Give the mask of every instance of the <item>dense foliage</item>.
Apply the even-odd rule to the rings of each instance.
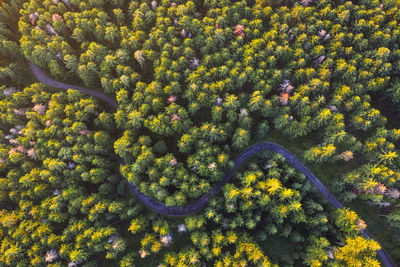
[[[320,198],[310,183],[280,156],[272,153],[263,153],[246,164],[201,213],[181,218],[167,218],[144,208],[128,191],[125,179],[135,184],[140,191],[170,206],[183,206],[207,193],[233,165],[235,156],[257,140],[268,140],[271,133],[278,133],[282,139],[311,140],[312,144],[300,155],[310,164],[332,166],[338,163],[344,166],[345,173],[337,172],[331,182],[339,198],[348,202],[359,199],[380,207],[394,233],[390,253],[395,258],[400,260],[399,229],[400,165],[397,145],[400,129],[389,127],[376,98],[387,98],[394,104],[400,102],[400,91],[397,76],[400,71],[399,29],[399,7],[396,1],[266,1],[206,0],[202,1],[138,0],[21,0],[0,2],[0,80],[1,84],[0,107],[1,140],[0,151],[0,263],[7,265],[94,265],[105,262],[127,266],[176,266],[193,265],[238,266],[255,265],[378,266],[376,251],[381,247],[375,241],[362,238],[358,233],[367,226],[353,210],[345,209],[336,211]],[[102,104],[75,91],[58,92],[39,83],[29,82],[25,59],[31,60],[56,79],[83,85],[104,92],[117,100],[119,107],[115,114],[108,113]],[[128,164],[119,166],[118,155]]]

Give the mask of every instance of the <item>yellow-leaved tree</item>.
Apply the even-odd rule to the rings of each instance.
[[[337,251],[335,252],[335,256],[336,260],[350,267],[372,266],[370,267],[380,266],[379,262],[376,258],[376,251],[381,249],[380,245],[375,241],[366,239],[360,236],[354,238],[349,236],[346,240],[346,244],[342,247],[339,247]]]

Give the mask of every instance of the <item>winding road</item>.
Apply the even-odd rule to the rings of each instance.
[[[95,90],[64,83],[55,80],[48,76],[35,64],[29,61],[28,62],[30,68],[37,79],[41,82],[49,86],[65,90],[71,89],[75,89],[80,91],[88,95],[89,95],[93,96],[102,100],[108,104],[116,111],[118,107],[118,105],[113,99],[106,95],[100,92]]]
[[[208,200],[219,193],[224,185],[228,182],[239,167],[247,158],[262,151],[267,149],[280,154],[292,165],[299,171],[304,174],[309,181],[314,184],[320,193],[336,208],[344,208],[343,204],[336,199],[319,180],[319,179],[310,172],[293,154],[283,147],[277,144],[269,142],[260,142],[251,146],[237,157],[234,162],[234,168],[225,174],[222,180],[217,183],[211,191],[203,196],[193,203],[185,206],[167,206],[151,197],[144,194],[137,189],[134,184],[128,181],[128,186],[133,194],[146,206],[160,214],[171,216],[186,216],[197,212],[202,209],[208,204]],[[104,94],[94,90],[86,88],[63,83],[55,80],[45,74],[38,66],[31,62],[28,63],[33,73],[39,81],[49,86],[64,90],[75,89],[87,94],[98,98],[109,104],[116,111],[119,105],[111,98]],[[384,265],[388,267],[397,266],[388,256],[382,247],[377,253]],[[365,230],[360,233],[365,237],[373,239],[369,232]]]

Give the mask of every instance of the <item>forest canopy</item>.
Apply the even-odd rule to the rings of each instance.
[[[381,266],[376,253],[384,246],[394,261],[400,262],[400,163],[399,155],[400,121],[397,115],[400,101],[400,11],[398,1],[384,0],[333,1],[205,0],[198,1],[168,0],[19,0],[0,2],[0,266],[94,266],[106,264],[128,266]],[[249,146],[260,141],[271,141],[286,147],[309,167],[346,208],[335,210],[309,181],[278,153],[262,152],[246,161],[203,211],[184,217],[166,217],[148,209],[130,193],[127,183],[133,183],[139,191],[169,206],[184,206],[194,202],[215,187],[233,167],[235,158]],[[28,68],[28,61],[34,63],[55,80],[96,90],[117,102],[119,108],[113,113],[107,104],[76,90],[63,91],[39,82]],[[360,234],[367,228],[367,217],[373,226],[371,231],[380,232],[375,241]]]

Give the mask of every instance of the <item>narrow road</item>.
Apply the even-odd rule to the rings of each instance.
[[[326,188],[296,157],[283,147],[277,144],[269,142],[261,142],[253,145],[239,155],[235,160],[233,169],[225,174],[222,180],[217,183],[212,190],[193,203],[185,206],[166,206],[165,204],[158,201],[149,196],[147,196],[142,193],[131,183],[129,183],[129,187],[134,194],[147,206],[154,210],[156,212],[164,215],[173,216],[185,216],[196,213],[202,209],[208,204],[208,200],[219,193],[224,185],[228,182],[243,162],[248,158],[266,149],[276,152],[284,156],[287,161],[306,176],[309,181],[313,183],[325,198],[336,208],[343,208],[343,206]]]
[[[203,196],[193,203],[185,206],[167,206],[151,197],[144,194],[137,189],[134,184],[128,181],[128,186],[133,194],[146,206],[158,213],[169,216],[186,216],[197,212],[204,208],[208,204],[208,200],[219,193],[224,185],[228,182],[243,162],[248,158],[266,149],[273,151],[280,154],[292,165],[299,171],[304,174],[309,181],[314,184],[320,193],[336,208],[344,208],[343,204],[336,199],[319,180],[316,176],[311,173],[293,154],[283,147],[275,143],[269,142],[260,142],[251,146],[237,157],[234,162],[234,168],[225,174],[222,180],[217,183],[211,191]],[[95,90],[67,84],[60,82],[54,80],[41,71],[39,67],[33,63],[29,62],[30,67],[33,73],[39,81],[52,87],[66,90],[71,89],[75,89],[89,95],[97,97],[112,106],[116,112],[118,104],[111,98]],[[386,252],[382,249],[377,252],[385,266],[390,267],[397,265],[388,257]],[[365,230],[360,233],[365,237],[373,239],[369,232]],[[126,162],[122,159],[123,165]]]
[[[98,98],[102,100],[108,104],[116,111],[118,107],[118,104],[110,97],[100,92],[95,90],[63,83],[55,80],[54,80],[48,76],[35,64],[29,61],[28,62],[28,63],[33,73],[38,80],[43,83],[52,87],[65,90],[72,89],[78,90],[88,95],[90,95]]]

